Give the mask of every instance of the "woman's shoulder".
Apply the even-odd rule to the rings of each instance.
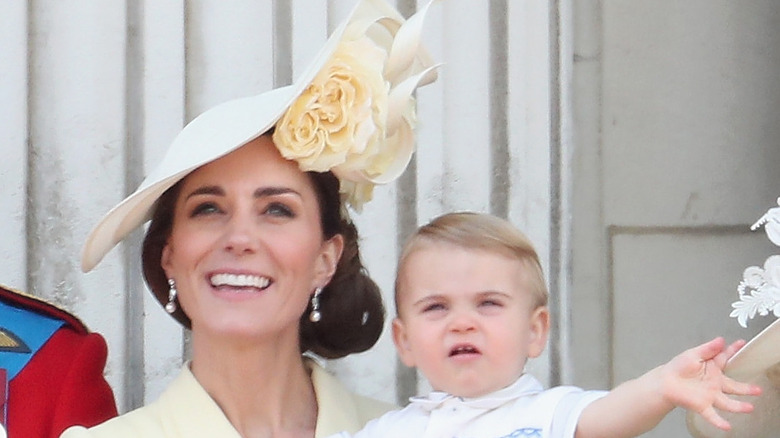
[[[396,408],[395,405],[357,394],[347,388],[336,378],[315,361],[307,359],[307,365],[311,370],[312,381],[316,392],[319,413],[317,426],[318,436],[327,436],[344,431],[354,433],[365,425],[368,421]]]
[[[185,364],[178,376],[169,385],[156,401],[91,428],[75,427],[67,430],[60,438],[99,438],[162,437],[179,436],[196,437],[217,436],[221,438],[239,438],[238,434],[215,403],[198,383]]]
[[[153,406],[143,407],[111,419],[94,427],[88,429],[81,426],[72,427],[66,430],[61,436],[61,438],[128,438],[141,436],[154,438],[164,436],[162,425],[158,416]]]

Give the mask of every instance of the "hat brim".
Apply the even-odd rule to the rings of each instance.
[[[405,21],[401,14],[382,0],[359,0],[347,17],[333,32],[310,64],[292,85],[275,89],[259,95],[227,101],[206,111],[187,124],[174,140],[162,160],[135,191],[107,213],[90,232],[83,247],[81,265],[83,272],[92,270],[105,255],[134,229],[149,219],[155,204],[163,193],[194,170],[235,150],[267,132],[276,125],[293,103],[308,87],[333,56],[351,24],[367,29],[374,23],[380,23],[389,33],[377,35],[389,51],[389,57],[397,60],[386,65],[406,72],[386,79],[391,81],[404,79],[401,89],[411,95],[415,87],[431,82],[435,77],[428,54],[418,46],[422,17],[409,19],[413,26],[400,26]],[[404,168],[413,150],[402,150],[400,162]],[[406,86],[406,80],[413,82],[414,87]],[[393,178],[401,172],[393,168]]]
[[[780,319],[778,319],[754,337],[738,352],[729,361],[723,371],[726,375],[738,381],[753,384],[762,387],[762,395],[755,397],[734,397],[738,399],[748,401],[754,405],[753,413],[737,413],[719,412],[732,426],[731,431],[724,431],[714,427],[699,415],[689,412],[687,416],[687,425],[690,432],[696,437],[719,438],[744,437],[776,437],[780,428]]]
[[[145,179],[135,192],[130,195],[113,208],[97,223],[88,236],[82,251],[81,264],[82,271],[87,272],[93,269],[105,255],[134,229],[149,220],[153,206],[163,193],[194,170],[235,150],[270,130],[294,101],[304,90],[336,50],[347,24],[357,12],[376,4],[368,1],[358,3],[345,21],[334,31],[304,72],[294,84],[272,90],[255,96],[236,99],[220,104],[204,112],[187,124],[174,140],[160,163]],[[388,12],[382,7],[382,13]]]
[[[230,101],[217,106],[203,113],[186,126],[175,139],[162,161],[134,192],[107,213],[88,235],[82,254],[82,270],[87,273],[119,242],[131,231],[149,219],[153,205],[165,191],[194,170],[231,152],[269,130],[296,96],[293,86],[276,89],[257,96]]]

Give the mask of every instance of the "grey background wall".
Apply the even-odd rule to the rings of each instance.
[[[758,318],[745,331],[727,316],[738,296],[736,289],[746,266],[762,265],[767,256],[778,252],[763,232],[751,233],[749,227],[780,197],[780,112],[780,87],[777,80],[780,69],[780,3],[773,1],[646,1],[574,1],[574,115],[576,122],[573,201],[572,306],[572,337],[573,379],[584,386],[612,386],[658,364],[683,349],[723,334],[728,340],[750,337],[775,318]],[[685,436],[682,411],[677,410],[649,436]]]

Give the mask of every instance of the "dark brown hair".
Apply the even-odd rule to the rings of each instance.
[[[337,234],[343,235],[344,248],[333,277],[320,296],[321,321],[314,323],[309,320],[309,308],[302,314],[300,320],[300,347],[302,352],[309,351],[326,358],[340,358],[352,353],[365,351],[375,344],[383,329],[385,314],[381,293],[377,285],[368,275],[360,259],[357,229],[351,221],[340,214],[342,209],[338,180],[332,173],[307,172],[317,196],[324,240],[330,239]],[[155,206],[151,221],[143,243],[142,262],[144,278],[157,299],[163,305],[167,302],[169,288],[166,275],[161,265],[162,252],[172,231],[174,208],[181,188],[182,180],[162,194]],[[187,328],[191,328],[191,321],[179,306],[172,316]]]

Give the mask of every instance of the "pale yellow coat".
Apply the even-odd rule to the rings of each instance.
[[[197,438],[201,437],[242,438],[215,402],[195,379],[188,366],[184,366],[179,375],[155,402],[110,420],[93,428],[73,427],[65,431],[60,438]],[[342,431],[356,432],[368,421],[393,408],[391,405],[357,395],[349,391],[334,377],[313,361],[307,361],[307,366],[311,368],[311,375],[318,403],[318,414],[315,438],[327,437]]]

